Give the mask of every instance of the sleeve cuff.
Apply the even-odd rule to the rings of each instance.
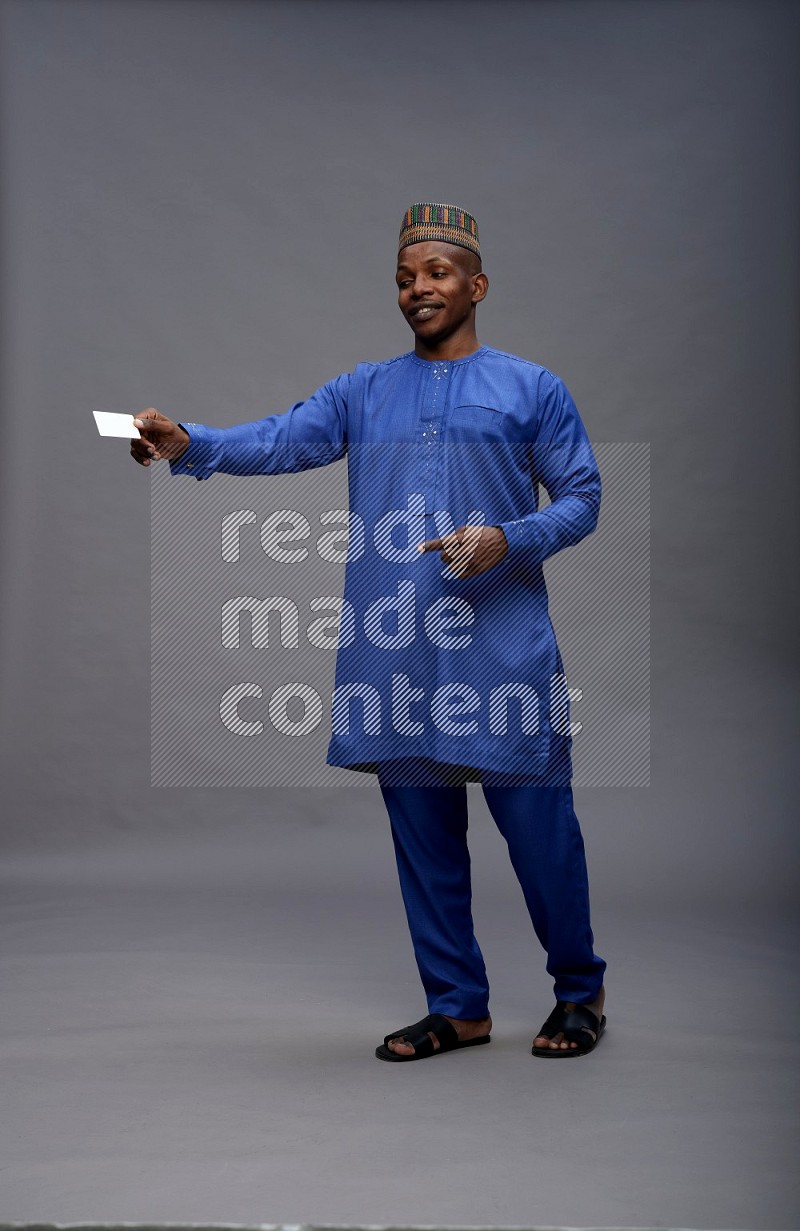
[[[200,479],[206,479],[214,473],[215,468],[216,444],[214,438],[220,430],[193,423],[180,423],[179,425],[190,435],[189,446],[179,459],[169,462],[172,475],[185,474]]]
[[[500,528],[503,532],[508,544],[508,550],[505,558],[512,561],[526,560],[530,563],[536,559],[536,552],[539,541],[538,528],[533,519],[525,518],[520,520],[499,523]]]

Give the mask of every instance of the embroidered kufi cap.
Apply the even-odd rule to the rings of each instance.
[[[464,247],[480,257],[480,249],[477,223],[472,215],[458,206],[438,203],[415,203],[406,210],[401,227],[399,241],[399,250],[412,244],[425,241],[441,241]]]

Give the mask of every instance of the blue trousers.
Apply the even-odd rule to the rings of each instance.
[[[415,955],[430,1013],[438,1012],[459,1019],[483,1019],[489,1014],[489,988],[484,961],[473,928],[466,782],[474,773],[428,761],[410,759],[378,765],[378,778],[390,820],[402,894]],[[553,978],[556,999],[580,1004],[595,1001],[602,986],[606,962],[594,953],[584,845],[574,808],[570,782],[557,773],[548,779],[523,781],[483,772],[480,779],[487,805],[508,847],[512,865],[520,884],[536,936],[547,953],[547,971]]]

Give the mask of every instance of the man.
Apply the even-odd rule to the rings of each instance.
[[[383,363],[366,363],[330,382],[286,413],[224,430],[173,422],[151,407],[136,419],[142,438],[131,443],[132,457],[145,467],[163,456],[174,473],[205,479],[216,472],[243,474],[296,472],[347,457],[351,515],[367,532],[348,556],[340,623],[329,763],[377,774],[390,820],[405,909],[430,1014],[387,1036],[375,1052],[382,1060],[407,1062],[490,1041],[489,984],[472,925],[466,782],[479,781],[494,819],[503,834],[555,987],[556,1006],[532,1043],[534,1057],[570,1058],[591,1052],[604,1030],[603,960],[594,953],[584,849],[572,798],[568,693],[548,609],[542,562],[590,533],[597,523],[601,479],[576,406],[562,381],[545,368],[478,343],[474,316],[487,291],[475,219],[460,207],[421,202],[407,209],[401,228],[396,276],[400,309],[415,335],[414,351]],[[539,511],[538,484],[546,489],[552,503]],[[423,634],[417,628],[418,611],[425,611]]]

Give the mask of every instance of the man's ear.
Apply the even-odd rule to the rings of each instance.
[[[485,298],[488,291],[489,281],[485,273],[481,273],[473,276],[473,289],[472,302],[477,303],[481,301]]]

